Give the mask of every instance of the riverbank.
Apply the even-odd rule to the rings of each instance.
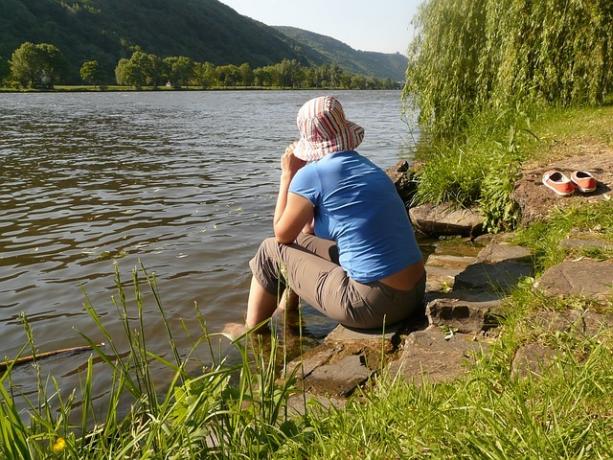
[[[533,169],[579,153],[591,153],[600,145],[610,149],[613,144],[613,134],[611,128],[613,121],[613,96],[609,96],[605,105],[599,107],[549,108],[533,108],[527,113],[504,112],[499,114],[486,113],[475,119],[461,136],[452,140],[421,144],[416,153],[417,163],[416,167],[419,183],[414,204],[435,204],[448,203],[457,208],[472,208],[482,215],[485,230],[492,231],[511,230],[520,223],[521,211],[512,196],[516,182],[527,169]]]
[[[243,366],[231,368],[214,362],[195,378],[170,344],[169,358],[158,358],[176,371],[176,376],[161,396],[150,384],[144,335],[138,329],[138,305],[125,306],[137,320],[125,323],[128,331],[136,327],[129,356],[117,356],[112,348],[98,349],[97,358],[105,360],[117,372],[105,420],[94,419],[90,410],[92,371],[91,358],[81,394],[86,409],[79,425],[68,421],[78,405],[66,400],[58,414],[32,406],[33,422],[15,411],[9,392],[0,393],[0,416],[5,440],[0,449],[9,458],[34,452],[43,457],[53,450],[67,458],[162,455],[267,458],[375,458],[448,457],[605,458],[612,457],[613,357],[613,301],[607,280],[613,260],[613,201],[603,188],[598,195],[561,198],[519,231],[494,237],[439,239],[429,260],[429,318],[383,337],[375,334],[368,347],[364,338],[329,337],[326,357],[312,360],[316,347],[304,354],[298,366],[284,365],[292,357],[284,353],[290,342],[259,343],[254,339],[238,345]],[[516,174],[559,161],[588,156],[609,158],[613,142],[611,106],[548,112],[532,127],[525,143],[518,143],[515,152],[521,159]],[[316,383],[333,380],[339,367],[351,376],[351,387],[333,385],[315,388]],[[116,416],[120,393],[129,393],[136,402],[126,418]],[[194,346],[216,338],[204,329]],[[487,294],[488,299],[455,298],[468,290],[473,295]],[[280,380],[275,372],[276,363],[291,373]],[[484,145],[496,145],[501,138],[481,136]],[[58,406],[50,394],[41,398]],[[94,321],[100,321],[95,311],[88,309]],[[1,379],[4,385],[11,374],[7,371]],[[89,435],[77,435],[79,428]],[[328,407],[329,402],[343,408]]]
[[[14,88],[10,87],[0,87],[0,93],[87,93],[92,92],[96,93],[103,92],[138,92],[142,91],[149,92],[196,91],[323,91],[340,90],[344,91],[348,90],[361,91],[391,91],[388,89],[379,88],[377,89],[352,89],[336,87],[323,87],[313,88],[254,86],[224,86],[203,88],[198,86],[186,86],[179,88],[168,87],[164,86],[154,87],[146,86],[139,88],[129,86],[111,85],[101,87],[93,85],[55,85],[53,89]],[[400,87],[395,90],[400,90]]]

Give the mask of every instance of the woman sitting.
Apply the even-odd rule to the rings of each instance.
[[[246,327],[251,328],[271,317],[283,292],[287,288],[325,315],[349,327],[366,329],[377,328],[406,319],[422,306],[426,278],[422,257],[403,203],[385,172],[354,150],[364,138],[364,129],[346,119],[340,102],[333,97],[319,97],[306,102],[299,111],[297,121],[301,139],[287,148],[281,160],[282,171],[274,219],[274,238],[265,239],[250,264],[253,274],[247,308]],[[242,331],[236,327],[226,327],[226,334],[235,337]]]

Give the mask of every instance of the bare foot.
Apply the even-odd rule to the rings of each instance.
[[[225,337],[231,341],[235,341],[240,337],[247,333],[248,329],[244,324],[238,323],[227,323],[221,333]]]

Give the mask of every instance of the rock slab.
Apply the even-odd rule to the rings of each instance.
[[[454,289],[490,291],[497,292],[501,296],[511,290],[521,278],[534,275],[534,271],[529,250],[523,247],[511,244],[506,241],[495,238],[478,254],[476,263],[469,266],[461,273],[456,275]]]
[[[386,329],[364,329],[360,330],[346,327],[342,325],[338,325],[325,339],[326,342],[348,342],[352,341],[363,342],[367,342],[379,344],[386,342],[394,343],[403,329],[404,329],[405,323],[397,323],[397,324],[386,326]]]
[[[410,209],[409,214],[416,230],[427,235],[433,236],[452,235],[474,236],[482,232],[483,224],[483,218],[476,209],[457,209],[449,204],[434,205],[430,204],[424,204]]]
[[[366,359],[363,354],[356,354],[343,357],[336,361],[315,368],[304,380],[305,389],[316,389],[317,391],[336,396],[347,396],[351,394],[356,387],[364,383],[373,375],[374,371],[367,366]]]
[[[499,326],[502,317],[501,304],[500,300],[480,301],[471,301],[453,298],[439,298],[431,302],[427,305],[426,312],[430,325],[437,326],[445,326],[457,332],[469,334],[475,334]]]
[[[487,348],[487,344],[473,340],[474,335],[464,334],[445,334],[439,327],[429,327],[428,329],[411,333],[406,340],[400,358],[389,365],[390,375],[401,377],[412,383],[418,384],[424,381],[434,383],[450,381],[466,373],[468,369],[466,365],[475,354]]]
[[[609,313],[600,313],[589,310],[567,309],[569,310],[557,311],[543,310],[535,313],[531,319],[530,324],[535,328],[543,331],[548,334],[563,333],[568,333],[585,338],[592,338],[604,332],[612,332],[613,324],[613,314]]]
[[[613,293],[613,260],[608,260],[602,261],[586,258],[578,260],[567,260],[546,270],[536,286],[549,295],[574,295],[587,296],[602,300],[607,300]]]
[[[515,377],[521,377],[540,376],[544,371],[550,367],[555,359],[555,358],[561,354],[557,351],[540,343],[529,343],[520,347],[516,352],[511,365],[511,375]]]

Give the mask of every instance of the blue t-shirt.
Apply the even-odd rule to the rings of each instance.
[[[375,281],[400,271],[408,265],[419,261],[422,257],[403,203],[386,173],[366,158],[353,151],[346,151],[328,155],[317,161],[309,163],[299,170],[291,181],[289,191],[307,198],[315,207],[315,236],[336,241],[338,246],[341,266],[353,280],[363,283]]]

